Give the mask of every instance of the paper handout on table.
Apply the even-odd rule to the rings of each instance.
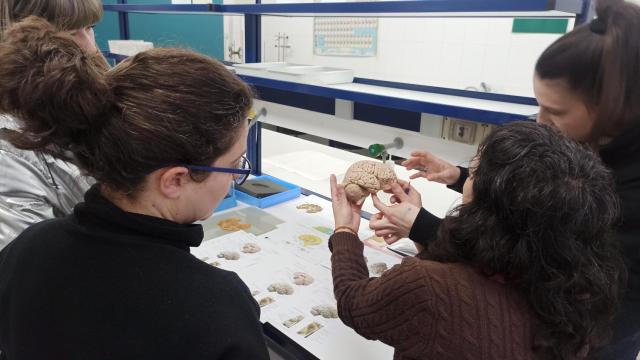
[[[388,248],[408,256],[414,256],[418,254],[418,252],[415,246],[415,243],[409,239],[404,238],[406,239],[401,239],[394,243],[388,246]]]

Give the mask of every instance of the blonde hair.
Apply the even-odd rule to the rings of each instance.
[[[103,15],[103,8],[101,0],[0,0],[0,40],[3,39],[5,30],[13,23],[30,16],[37,16],[45,19],[55,26],[58,31],[65,31],[74,30],[93,25],[100,21]]]

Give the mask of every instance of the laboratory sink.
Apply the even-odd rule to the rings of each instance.
[[[279,80],[312,84],[324,84],[326,85],[333,84],[352,83],[354,75],[354,70],[322,66],[306,65],[284,63],[280,62],[278,63],[235,64],[236,72],[240,75],[244,75],[261,77]]]

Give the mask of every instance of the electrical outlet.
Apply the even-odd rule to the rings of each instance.
[[[450,123],[449,132],[449,140],[473,145],[475,143],[476,137],[477,128],[478,124],[473,122],[459,120],[455,120],[451,119]]]
[[[486,137],[494,130],[494,126],[486,124],[481,124],[477,135],[476,136],[476,142],[478,145],[485,140]]]

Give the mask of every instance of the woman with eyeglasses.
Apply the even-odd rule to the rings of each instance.
[[[43,19],[29,18],[7,30],[5,42],[0,45],[0,97],[3,109],[20,108],[21,128],[10,140],[18,148],[35,150],[50,149],[69,154],[84,172],[97,180],[71,215],[31,226],[0,252],[0,350],[7,359],[268,359],[259,318],[259,307],[238,275],[214,267],[193,257],[188,251],[203,241],[203,228],[193,223],[209,217],[228,191],[233,181],[242,182],[250,171],[244,156],[248,131],[247,115],[252,103],[251,89],[216,60],[186,50],[158,49],[140,53],[105,73],[94,58],[81,49],[69,34],[61,33]]]
[[[82,176],[72,160],[62,154],[56,154],[50,149],[34,151],[15,148],[7,139],[8,134],[20,127],[17,121],[18,111],[9,112],[0,105],[0,168],[2,172],[0,179],[0,250],[30,225],[48,219],[65,216],[72,212],[74,206],[81,201],[92,180]],[[103,15],[102,0],[0,0],[0,42],[4,37],[3,33],[9,25],[30,16],[40,16],[52,23],[58,30],[66,32],[88,53],[97,54],[98,50],[95,43],[93,25],[100,21]],[[10,79],[3,78],[1,82],[5,85]],[[108,64],[103,60],[104,70],[108,69]]]

